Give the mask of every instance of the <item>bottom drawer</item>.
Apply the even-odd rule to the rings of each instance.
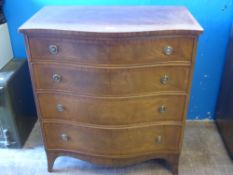
[[[77,151],[86,154],[112,155],[116,155],[143,154],[153,152],[179,151],[179,146],[181,131],[181,127],[174,125],[156,125],[132,127],[118,127],[120,128],[113,127],[105,128],[85,126],[77,126],[73,124],[49,123],[47,122],[42,124],[45,132],[45,137],[46,144],[48,149],[57,149],[73,151]]]

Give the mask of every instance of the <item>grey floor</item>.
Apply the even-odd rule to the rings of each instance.
[[[53,175],[106,175],[172,175],[163,161],[154,160],[131,166],[125,168],[107,169],[94,166],[90,164],[73,158],[63,157],[58,158],[55,163],[54,168],[55,169],[53,173],[48,173],[45,154],[42,143],[38,124],[37,123],[27,142],[23,149],[0,149],[0,175],[44,175],[48,174]],[[180,160],[179,173],[181,175],[233,175],[233,161],[229,158],[214,124],[211,122],[188,122],[186,128],[183,148]]]

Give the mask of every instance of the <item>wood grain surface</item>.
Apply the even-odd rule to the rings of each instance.
[[[55,123],[57,122],[49,123],[47,122],[43,124],[44,126],[47,144],[48,149],[55,149],[75,151],[88,154],[106,155],[107,156],[115,155],[115,157],[121,157],[121,155],[126,156],[124,155],[131,154],[138,155],[156,151],[159,153],[173,151],[177,152],[179,148],[179,140],[181,128],[175,125],[166,126],[160,125],[156,126],[150,125],[141,127],[139,126],[135,127],[115,128],[100,128],[102,127],[94,128],[96,127],[78,126],[73,124]],[[68,137],[67,141],[62,140],[61,135],[65,133]],[[160,142],[157,141],[157,137],[162,137]]]
[[[155,158],[165,159],[169,164],[174,175],[178,174],[179,157],[182,146],[182,141],[184,134],[185,118],[188,107],[198,36],[203,30],[185,7],[163,7],[159,6],[149,7],[144,6],[138,7],[129,6],[125,7],[57,7],[52,6],[44,8],[18,29],[25,34],[25,38],[30,70],[37,109],[41,125],[43,138],[48,162],[48,172],[52,171],[54,160],[61,155],[69,155],[98,164],[108,166],[121,166]],[[162,106],[167,110],[158,110]],[[167,47],[169,52],[165,52]]]
[[[189,65],[183,65],[171,66],[167,65],[163,66],[141,67],[131,68],[132,67],[114,68],[109,68],[87,67],[69,65],[61,64],[39,63],[41,64],[33,64],[34,77],[35,81],[36,88],[42,90],[58,90],[62,91],[71,92],[75,94],[92,95],[96,96],[100,95],[105,96],[123,96],[139,94],[145,94],[152,93],[158,91],[186,91],[187,89],[189,79],[190,69]],[[52,78],[55,73],[61,76],[61,82],[54,82]],[[166,75],[168,76],[168,80],[166,84],[162,84],[161,79]]]
[[[45,61],[68,62],[75,62],[75,63],[92,65],[96,64],[101,65],[101,64],[108,65],[132,65],[151,64],[159,62],[176,61],[186,61],[190,63],[192,56],[194,37],[175,36],[171,35],[160,37],[154,37],[132,38],[104,39],[100,40],[92,39],[69,38],[64,38],[64,36],[57,35],[39,36],[31,36],[29,41],[29,45],[32,56],[32,61]],[[49,45],[56,45],[58,49],[58,54],[51,54],[49,51]],[[165,47],[169,46],[173,48],[173,51],[171,55],[166,55],[164,52]]]
[[[89,124],[110,125],[123,125],[137,123],[153,122],[160,121],[177,121],[181,122],[183,119],[183,110],[185,103],[186,97],[185,93],[179,93],[170,95],[167,93],[150,96],[144,96],[112,98],[97,97],[81,96],[75,96],[71,94],[57,93],[49,92],[47,93],[39,93],[38,96],[39,104],[43,120],[44,119],[55,119],[78,122],[83,123]],[[57,105],[62,105],[63,111],[57,110]],[[166,110],[164,112],[160,112],[160,108],[164,106]]]
[[[157,32],[162,33],[176,33],[184,33],[186,32],[194,34],[198,34],[202,32],[202,28],[185,7],[161,6],[139,6],[113,7],[109,6],[103,7],[96,7],[60,6],[49,6],[42,9],[18,29],[22,32],[29,32],[35,30],[51,32],[58,31],[69,34],[77,33],[90,35],[98,33],[103,35],[110,34],[119,36],[120,34],[136,35],[140,32],[152,34]]]

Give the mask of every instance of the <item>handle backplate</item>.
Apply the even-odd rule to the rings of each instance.
[[[57,104],[56,106],[56,110],[59,112],[64,112],[64,106],[61,104]]]
[[[64,133],[63,132],[60,136],[63,141],[68,142],[70,139],[68,135]]]
[[[155,141],[157,144],[161,144],[162,142],[162,136],[157,136],[155,140]]]
[[[61,82],[62,78],[61,75],[55,73],[55,74],[52,75],[52,80],[57,83]]]
[[[173,51],[173,47],[169,46],[165,46],[167,47],[164,47],[163,51],[165,55],[170,56],[168,55],[172,55]]]
[[[165,74],[165,75],[162,76],[160,80],[160,83],[163,84],[167,84],[169,80],[169,76]]]
[[[54,55],[58,54],[58,46],[56,45],[51,44],[53,45],[49,45],[48,49],[50,54]]]
[[[158,110],[159,110],[160,113],[165,113],[167,111],[167,107],[163,105],[161,106],[160,106]]]

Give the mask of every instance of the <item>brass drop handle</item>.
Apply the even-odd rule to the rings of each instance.
[[[163,84],[167,84],[169,80],[169,76],[165,74],[165,75],[162,76],[160,80],[160,83]]]
[[[54,55],[58,54],[58,52],[59,50],[57,45],[49,45],[48,49],[50,53],[50,54]]]
[[[62,78],[61,75],[55,73],[54,75],[53,73],[52,80],[57,83],[61,82]]]
[[[165,113],[167,111],[167,107],[163,105],[159,107],[159,112],[161,113]]]
[[[165,55],[169,56],[170,55],[173,53],[173,47],[169,46],[165,46],[167,47],[164,47],[163,51]]]
[[[56,106],[56,110],[59,112],[64,112],[64,106],[61,104],[57,104]]]
[[[155,141],[157,144],[161,144],[162,142],[162,136],[157,136],[155,140]]]
[[[70,139],[68,135],[64,133],[63,132],[60,136],[63,141],[68,142]]]

